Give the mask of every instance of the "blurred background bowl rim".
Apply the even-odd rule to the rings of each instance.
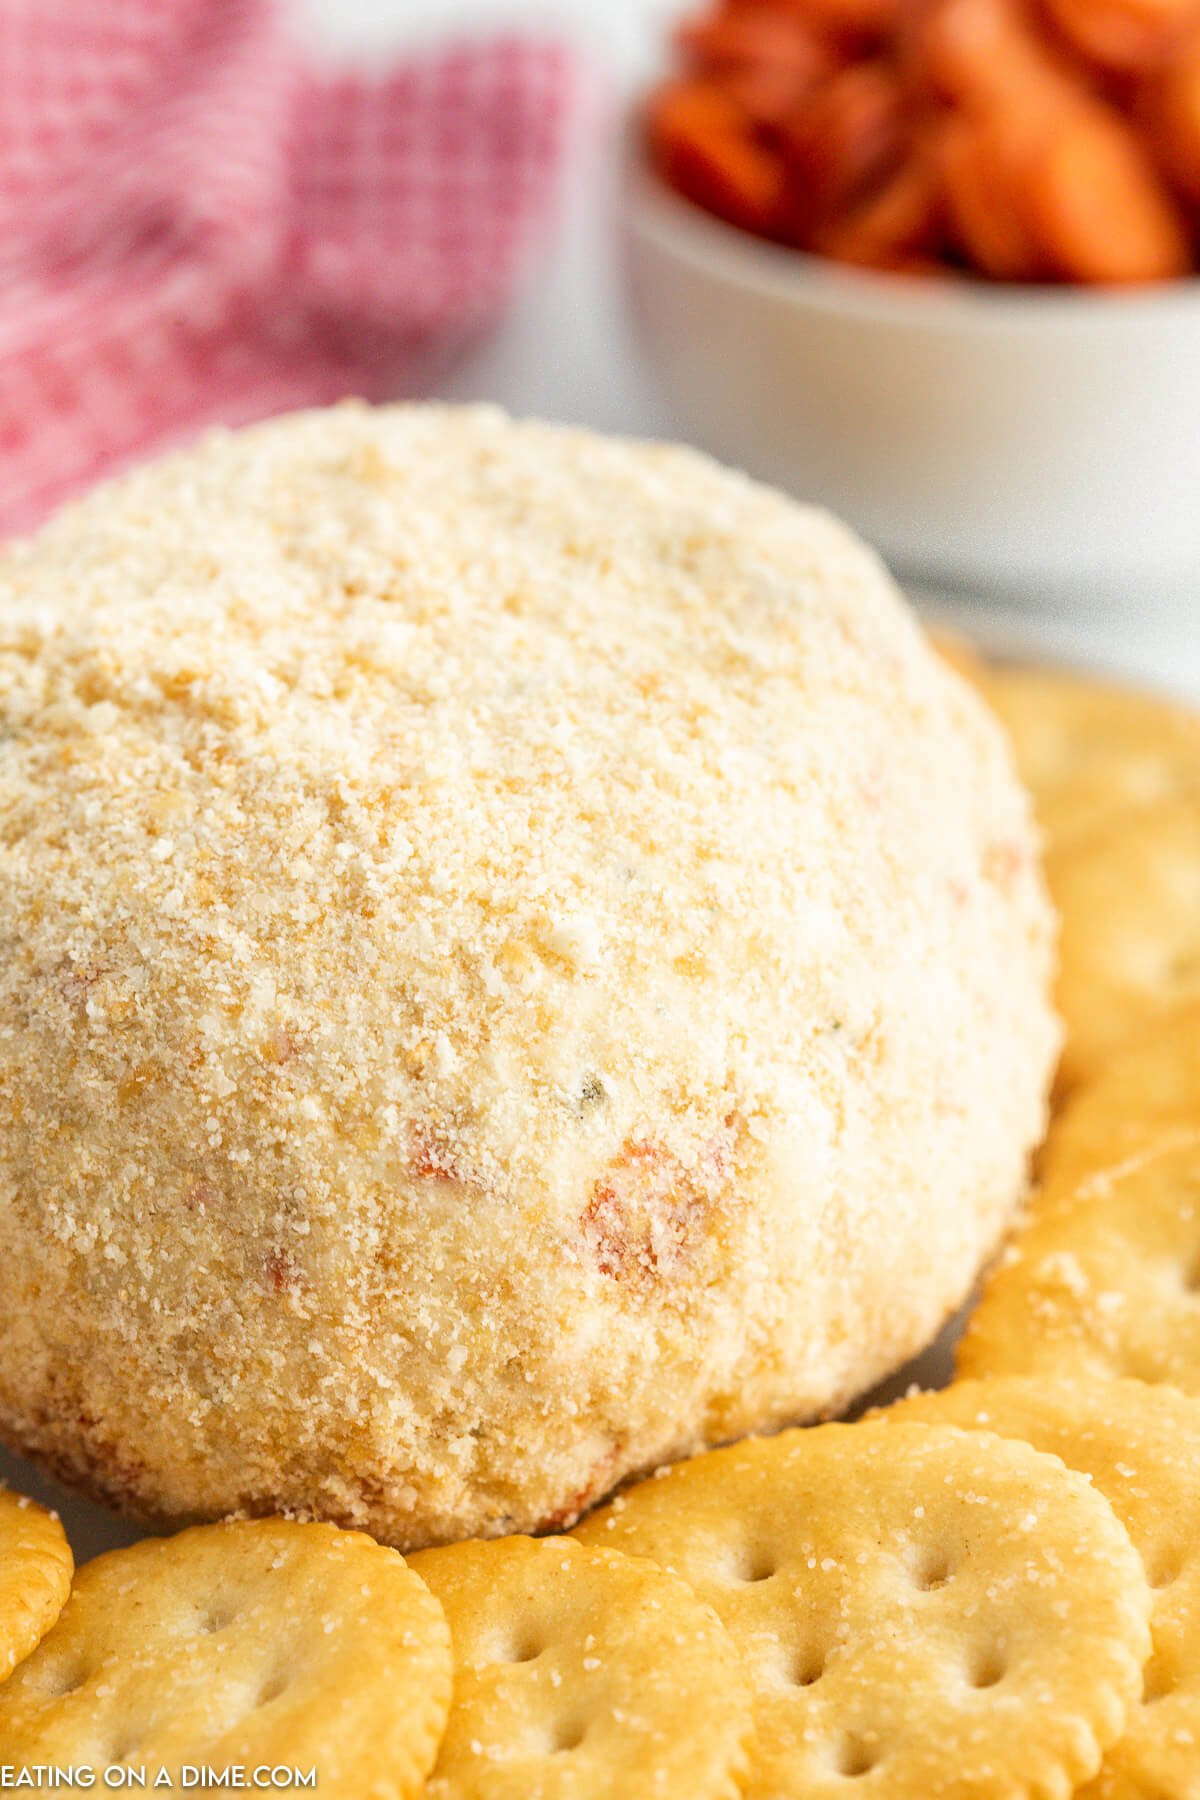
[[[650,165],[638,117],[630,130],[626,156],[626,179],[636,229],[654,235],[660,245],[710,276],[714,274],[756,291],[760,297],[827,310],[881,324],[925,327],[935,323],[1021,330],[1034,321],[1060,329],[1082,324],[1159,323],[1176,315],[1200,321],[1200,275],[1160,283],[1121,287],[1005,283],[951,272],[944,282],[933,276],[854,267],[758,236],[720,218],[674,190]]]

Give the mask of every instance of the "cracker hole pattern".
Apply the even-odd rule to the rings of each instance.
[[[1001,1647],[995,1644],[982,1644],[972,1648],[968,1654],[966,1666],[966,1677],[969,1687],[978,1690],[986,1690],[996,1687],[1004,1678],[1008,1670],[1007,1656]]]
[[[58,1665],[47,1669],[41,1679],[41,1687],[44,1697],[51,1699],[60,1699],[65,1698],[79,1691],[86,1683],[89,1678],[88,1671],[81,1667],[73,1667]]]
[[[552,1729],[549,1748],[551,1754],[559,1754],[569,1752],[579,1747],[583,1742],[587,1732],[587,1725],[576,1720],[567,1719],[558,1722]]]
[[[521,1665],[534,1662],[542,1655],[546,1646],[539,1639],[532,1635],[524,1635],[510,1640],[496,1660],[511,1665]]]
[[[1151,1706],[1167,1698],[1175,1689],[1176,1684],[1169,1671],[1157,1657],[1153,1657],[1146,1666],[1143,1677],[1142,1705]]]
[[[863,1738],[853,1733],[848,1733],[839,1740],[834,1753],[834,1768],[836,1773],[848,1779],[855,1779],[869,1774],[881,1760],[881,1754]]]
[[[225,1629],[234,1622],[236,1615],[231,1609],[224,1607],[211,1607],[202,1614],[197,1622],[197,1634],[203,1636],[213,1635]]]
[[[947,1585],[954,1573],[953,1561],[949,1553],[940,1546],[917,1546],[911,1565],[912,1584],[920,1591],[927,1592],[935,1591]]]
[[[778,1560],[764,1549],[747,1546],[744,1551],[735,1571],[735,1579],[746,1585],[754,1585],[771,1579],[778,1571]]]
[[[784,1684],[791,1687],[806,1688],[815,1685],[825,1673],[826,1659],[823,1650],[804,1648],[791,1655],[782,1665],[781,1674]]]
[[[1146,1560],[1146,1576],[1148,1584],[1152,1591],[1161,1592],[1173,1587],[1183,1574],[1184,1562],[1180,1555],[1178,1546],[1168,1544],[1157,1548]]]

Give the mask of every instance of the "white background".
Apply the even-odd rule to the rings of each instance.
[[[515,409],[636,434],[679,432],[671,411],[639,358],[634,330],[624,308],[620,271],[618,204],[607,142],[603,137],[573,167],[557,248],[498,337],[458,371],[445,390],[457,397],[495,399]],[[530,0],[301,0],[310,31],[334,54],[376,59],[381,49],[430,39],[460,27],[528,18],[571,33],[590,45],[596,64],[608,71],[614,129],[623,99],[651,76],[658,62],[665,23],[678,8],[675,0],[565,0],[541,6]],[[1155,604],[1143,594],[1119,616],[1092,617],[1007,614],[981,600],[953,609],[956,620],[995,645],[1041,649],[1073,660],[1111,667],[1200,696],[1200,634],[1194,609]],[[0,1478],[60,1504],[79,1558],[140,1535],[84,1503],[67,1499],[18,1460],[0,1453]]]

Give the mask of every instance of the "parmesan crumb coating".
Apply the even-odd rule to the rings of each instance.
[[[835,522],[678,448],[629,445],[475,409],[349,406],[224,435],[97,492],[0,558],[0,1435],[74,1483],[127,1510],[168,1519],[287,1508],[363,1528],[400,1547],[565,1525],[624,1476],[718,1440],[834,1411],[926,1343],[965,1294],[1010,1217],[1042,1119],[1057,1033],[1047,998],[1053,940],[1029,812],[996,727],[964,684],[937,662],[879,564]]]

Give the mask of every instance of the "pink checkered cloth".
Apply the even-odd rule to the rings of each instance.
[[[551,215],[578,87],[568,53],[551,43],[516,36],[415,57],[378,75],[326,75],[308,67],[271,0],[0,0],[0,535],[27,528],[61,499],[118,467],[216,421],[235,423],[354,392],[375,398],[416,389],[435,365],[497,319]]]

